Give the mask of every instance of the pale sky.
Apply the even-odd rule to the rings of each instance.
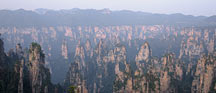
[[[108,8],[112,10],[126,10],[139,11],[155,13],[163,13],[167,14],[176,13],[181,13],[189,15],[195,15],[197,16],[202,15],[207,16],[216,15],[216,0],[0,0],[0,9],[9,9],[13,10],[22,8],[23,9],[32,10],[38,8],[43,8],[59,10],[60,9],[70,9],[74,8],[89,9],[101,9]]]

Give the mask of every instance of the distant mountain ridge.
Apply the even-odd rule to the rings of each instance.
[[[160,24],[167,25],[208,25],[209,21],[210,21],[215,24],[215,21],[210,19],[213,17],[214,19],[214,16],[210,17],[200,16],[185,15],[177,13],[178,14],[169,14],[171,15],[163,14],[156,14],[141,12],[135,12],[126,10],[116,11],[112,11],[108,9],[99,10],[91,9],[83,9],[73,8],[75,9],[65,10],[58,10],[42,9],[38,9],[31,11],[22,9],[16,10],[0,10],[0,26],[18,26],[16,27],[23,26],[54,26],[65,25],[69,26],[84,25],[97,25],[101,26],[106,25],[162,25]]]

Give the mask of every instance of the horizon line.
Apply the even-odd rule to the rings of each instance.
[[[105,10],[109,10],[113,12],[124,11],[137,12],[135,13],[141,12],[142,13],[157,14],[171,15],[176,14],[181,14],[187,16],[202,17],[207,17],[216,16],[216,15],[199,15],[187,14],[178,12],[174,13],[164,13],[150,12],[140,11],[139,9],[139,11],[127,9],[117,9],[103,8],[99,9],[93,8],[68,8],[56,9],[46,8],[42,8],[28,9],[23,8],[9,9],[5,9],[7,8],[3,9],[4,8],[1,9],[0,10],[0,11],[4,10],[13,11],[22,10],[29,11],[33,11],[34,12],[38,9],[42,9],[54,11],[70,10],[74,9],[87,10],[98,10],[96,11]]]

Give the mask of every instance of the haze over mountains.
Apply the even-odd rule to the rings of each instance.
[[[200,16],[184,15],[179,13],[177,14],[169,14],[171,15],[163,14],[156,14],[141,12],[135,12],[126,10],[118,11],[112,11],[108,9],[99,10],[91,9],[82,9],[74,8],[76,9],[66,10],[58,10],[58,11],[46,9],[37,9],[33,11],[25,10],[21,9],[17,10],[10,11],[12,10],[1,10],[0,13],[0,22],[1,20],[0,26],[51,26],[66,25],[70,26],[81,25],[158,25],[162,24],[167,25],[205,25],[214,23],[216,23],[211,20],[215,20],[215,16],[210,17]]]
[[[123,10],[121,11],[111,11],[108,9],[99,10],[89,9],[82,9],[60,10],[58,11],[46,9],[38,9],[31,11],[21,9],[19,10],[0,10],[0,93],[71,93],[71,91],[78,93],[216,93],[216,16],[207,17],[203,16],[195,16],[179,14],[156,14]]]

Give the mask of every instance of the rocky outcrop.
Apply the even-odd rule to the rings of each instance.
[[[0,71],[0,89],[1,93],[48,93],[53,93],[55,88],[56,89],[57,89],[59,93],[63,92],[60,87],[57,87],[51,83],[51,79],[49,69],[48,70],[45,66],[45,56],[42,51],[40,45],[36,43],[32,43],[29,50],[23,50],[20,44],[17,44],[16,47],[16,51],[11,50],[7,56],[5,55],[1,55],[1,59],[2,57],[4,59],[4,63],[6,62],[9,64],[2,64],[0,65],[5,67],[4,68],[0,70],[1,72]],[[3,43],[1,39],[0,38],[1,43],[0,48],[3,49]],[[0,52],[4,53],[4,51],[0,51]],[[5,75],[3,76],[1,76],[1,75]]]
[[[72,63],[69,69],[69,71],[66,77],[66,79],[64,83],[65,83],[65,86],[70,86],[71,85],[76,86],[79,87],[77,86],[82,87],[80,86],[82,82],[81,80],[82,80],[81,74],[80,70],[81,71],[79,67],[79,63],[74,63],[76,62]]]
[[[52,74],[54,83],[62,82],[67,70],[70,63],[74,61],[74,57],[76,52],[77,45],[81,44],[85,53],[85,63],[87,63],[88,57],[92,57],[97,54],[96,49],[101,39],[107,42],[107,44],[102,46],[108,47],[114,49],[116,44],[124,44],[128,51],[127,55],[129,60],[135,59],[136,62],[140,62],[149,61],[152,56],[162,57],[165,53],[169,52],[173,52],[179,59],[190,60],[194,60],[193,58],[199,57],[203,53],[211,53],[215,51],[215,27],[189,27],[179,26],[157,25],[125,25],[117,26],[119,25],[101,26],[66,26],[62,26],[36,27],[19,27],[21,28],[13,27],[1,27],[0,32],[4,38],[5,42],[5,50],[7,51],[12,48],[19,42],[24,48],[29,46],[27,45],[32,42],[38,42],[43,49],[46,56],[46,62],[50,67],[52,72],[56,72]],[[148,45],[144,45],[144,41],[148,41]],[[149,51],[147,46],[151,45],[151,49]],[[104,60],[99,57],[96,59]],[[110,54],[114,52],[108,51]],[[140,48],[146,46],[147,48]],[[140,50],[140,53],[136,52]],[[57,74],[61,72],[63,74]],[[146,52],[150,51],[149,54]],[[108,54],[107,52],[103,54]],[[103,53],[100,53],[101,56]]]
[[[151,50],[149,45],[148,42],[145,42],[141,47],[139,51],[138,55],[137,55],[135,60],[138,61],[148,61],[151,55]]]
[[[182,41],[181,46],[181,48],[179,58],[182,58],[183,55],[191,57],[197,55],[201,55],[199,54],[203,53],[204,49],[203,44],[201,41],[199,45],[198,42],[198,40],[196,40],[192,37],[189,37],[187,40],[187,42]]]
[[[77,45],[74,58],[76,63],[78,63],[80,65],[79,68],[80,69],[84,68],[86,65],[85,58],[85,54],[84,47],[80,45]]]
[[[6,70],[7,65],[6,64],[6,54],[4,52],[4,43],[1,38],[0,36],[0,90],[2,91],[6,91],[4,90],[4,86],[5,74],[7,73]],[[0,35],[1,37],[1,33]]]
[[[187,62],[190,60],[182,60],[176,57],[175,53],[170,53],[166,54],[162,57],[156,57],[152,56],[151,50],[149,45],[147,42],[143,44],[137,53],[134,60],[132,61],[127,60],[128,54],[126,46],[119,44],[112,46],[115,48],[108,48],[112,45],[107,45],[107,42],[100,40],[95,48],[93,53],[87,51],[92,51],[92,48],[90,46],[90,41],[85,42],[84,46],[81,44],[77,46],[75,55],[75,59],[71,66],[66,79],[64,83],[68,83],[68,86],[72,85],[80,87],[79,90],[83,93],[91,92],[95,93],[102,92],[106,91],[119,93],[123,92],[140,93],[138,92],[151,93],[162,93],[173,92],[177,93],[186,92],[192,92],[195,80],[192,79],[198,76],[193,76],[195,69],[193,67],[197,65],[192,62]],[[214,76],[203,86],[209,87],[209,91],[213,89],[214,84],[212,84]],[[208,70],[212,72],[208,76],[212,75],[213,70]],[[82,63],[85,63],[85,67],[83,67]],[[112,88],[109,90],[111,84]],[[111,81],[107,82],[106,80]],[[195,58],[192,59],[196,60]]]
[[[42,51],[41,46],[36,43],[32,43],[29,50],[29,64],[30,64],[29,68],[30,80],[32,89],[32,93],[38,93],[42,92],[46,93],[50,92],[48,90],[50,82],[51,84],[50,78],[50,74],[49,69],[45,68],[44,63],[45,65],[45,56]]]
[[[212,93],[216,91],[214,87],[215,87],[215,79],[214,81],[215,77],[216,63],[216,54],[211,54],[207,56],[202,56],[198,61],[198,62],[196,66],[196,71],[194,75],[194,79],[192,83],[192,87],[191,89],[192,93],[210,93],[208,92]]]
[[[6,54],[4,52],[4,43],[1,38],[0,36],[0,71],[2,71],[4,65],[6,60]],[[1,33],[0,35],[1,37]]]
[[[68,54],[67,43],[64,39],[61,49],[62,49],[62,56],[65,58],[63,59],[68,59]]]
[[[66,26],[34,28],[36,27],[22,28],[1,28],[0,32],[4,33],[5,47],[7,51],[18,42],[26,48],[28,43],[35,41],[40,43],[42,49],[33,48],[27,49],[27,52],[18,44],[15,49],[11,49],[7,55],[0,51],[1,55],[1,64],[10,64],[13,70],[9,70],[18,78],[10,79],[17,82],[13,84],[17,88],[15,92],[20,91],[20,93],[25,92],[26,87],[24,82],[27,78],[30,87],[28,87],[32,93],[32,88],[37,91],[50,92],[50,86],[46,84],[45,80],[49,79],[49,70],[44,68],[44,64],[49,65],[56,83],[64,80],[59,78],[65,78],[65,90],[70,86],[77,86],[79,91],[86,93],[88,92],[93,93],[129,92],[154,93],[165,93],[170,92],[181,93],[197,91],[210,92],[214,90],[216,87],[214,83],[215,77],[214,65],[199,65],[207,62],[208,57],[202,57],[206,62],[201,62],[202,54],[206,56],[214,53],[215,51],[216,39],[215,27],[193,27],[158,25],[151,25],[147,26],[141,25],[123,25],[121,26],[74,26],[70,27]],[[45,53],[46,59],[46,64],[44,60],[43,54]],[[36,52],[42,50],[44,53]],[[30,50],[35,52],[28,53]],[[7,71],[3,70],[3,72],[8,73]],[[200,68],[204,69],[206,70],[200,70]]]
[[[18,93],[24,93],[24,86],[23,88],[24,84],[23,82],[24,80],[24,60],[22,60],[20,64],[19,73],[19,78],[18,89]]]

